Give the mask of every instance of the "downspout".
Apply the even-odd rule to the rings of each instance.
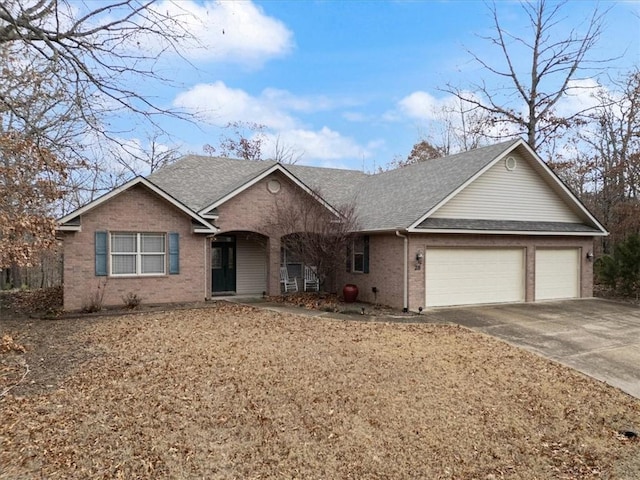
[[[408,312],[408,237],[402,234],[397,230],[395,230],[396,236],[404,239],[404,252],[403,287],[403,312]]]

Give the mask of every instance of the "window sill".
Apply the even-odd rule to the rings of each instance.
[[[117,279],[118,278],[159,278],[168,277],[169,275],[165,273],[161,273],[159,274],[113,274],[109,275],[109,278],[113,278]]]

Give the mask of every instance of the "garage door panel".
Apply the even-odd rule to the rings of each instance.
[[[524,249],[519,248],[509,249],[463,249],[427,248],[425,257],[426,306],[436,306],[511,302],[524,301]]]
[[[535,300],[543,300],[577,298],[580,296],[580,249],[574,248],[567,248],[563,249],[536,249],[535,274]]]

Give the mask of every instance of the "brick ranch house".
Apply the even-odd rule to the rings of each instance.
[[[593,296],[593,237],[608,235],[606,230],[522,139],[518,139],[378,174],[258,161],[188,156],[146,178],[138,177],[58,220],[64,247],[64,307],[68,310],[81,309],[100,285],[104,288],[103,305],[122,305],[124,295],[135,293],[146,303],[202,301],[220,294],[280,294],[280,265],[286,265],[291,276],[300,275],[301,266],[281,248],[281,239],[264,230],[264,218],[280,205],[300,194],[322,193],[319,199],[329,211],[351,202],[355,206],[359,225],[346,267],[337,272],[337,286],[350,282],[359,286],[359,299],[411,310],[438,306],[506,302],[524,302]]]

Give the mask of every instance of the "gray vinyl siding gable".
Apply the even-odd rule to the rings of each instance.
[[[511,152],[507,157],[514,157],[517,163],[514,170],[506,169],[505,159],[500,160],[430,216],[435,218],[534,221],[574,223],[579,223],[583,221],[521,155]]]

